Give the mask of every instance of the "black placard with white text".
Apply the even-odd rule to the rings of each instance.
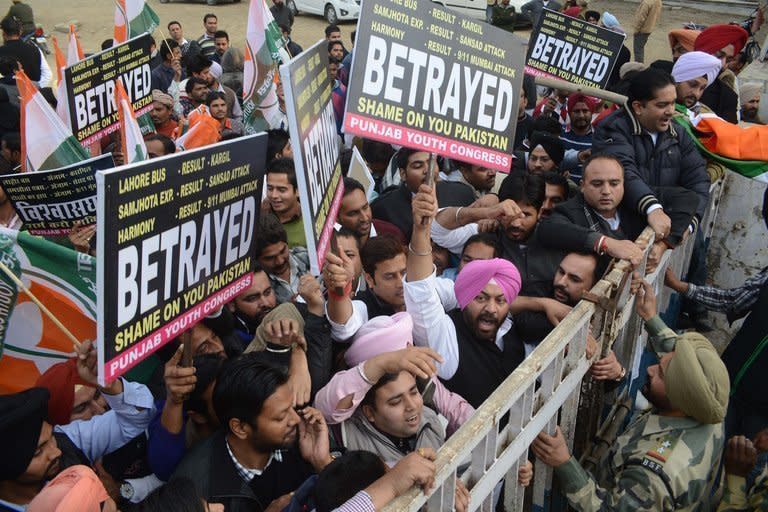
[[[311,269],[315,276],[319,274],[327,251],[343,193],[343,183],[339,155],[339,141],[332,98],[332,84],[328,72],[327,42],[321,40],[280,68],[292,144],[303,219]]]
[[[347,96],[344,126],[345,133],[431,152],[485,167],[510,171],[519,97],[523,76],[525,42],[518,37],[485,23],[464,17],[429,0],[364,0],[362,5]]]
[[[251,285],[255,234],[257,228],[266,150],[266,134],[258,134],[97,173],[98,211],[97,234],[97,279],[99,380],[106,383],[111,382]]]
[[[531,34],[526,62],[526,73],[536,76],[552,77],[572,83],[600,89],[604,89],[607,85],[625,39],[625,35],[545,8],[537,25]]]
[[[118,129],[118,114],[115,104],[115,80],[120,79],[125,87],[137,117],[148,112],[152,105],[152,89],[150,64],[152,39],[148,34],[143,34],[122,44],[93,55],[65,69],[64,74],[72,132],[79,142],[85,146],[89,146],[108,134]]]

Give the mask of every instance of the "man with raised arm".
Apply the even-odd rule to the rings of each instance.
[[[437,373],[448,389],[461,395],[474,407],[479,407],[482,403],[524,359],[524,348],[508,317],[510,305],[518,295],[521,285],[520,274],[513,264],[503,259],[475,260],[465,265],[455,280],[455,293],[459,307],[446,313],[435,287],[436,278],[431,253],[430,226],[437,212],[437,200],[431,187],[422,185],[413,200],[413,233],[410,245],[404,287],[406,310],[412,315],[414,323],[414,341],[417,345],[428,346],[440,354],[445,361],[438,365]],[[522,215],[518,210],[512,216]]]

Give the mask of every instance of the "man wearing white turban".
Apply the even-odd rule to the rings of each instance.
[[[715,80],[722,65],[719,59],[706,53],[698,51],[693,51],[684,54],[675,62],[672,73],[675,83],[677,95],[676,103],[686,106],[689,116],[700,114],[701,108],[699,101],[707,86]]]

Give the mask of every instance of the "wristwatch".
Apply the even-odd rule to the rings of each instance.
[[[619,376],[619,377],[616,378],[615,381],[618,382],[622,381],[626,375],[626,368],[625,368],[622,366],[621,372]]]
[[[130,482],[124,481],[120,486],[119,491],[121,496],[124,500],[129,501],[134,497],[135,491],[133,486]]]

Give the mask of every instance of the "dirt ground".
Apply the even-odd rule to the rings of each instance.
[[[57,25],[64,25],[73,20],[79,21],[79,31],[84,51],[89,52],[98,50],[102,41],[112,36],[114,16],[114,2],[109,0],[27,0],[33,7],[37,23],[42,23],[46,31],[57,36],[64,46],[66,35],[53,29]],[[183,24],[186,38],[197,38],[203,33],[202,16],[212,11],[219,17],[219,28],[228,31],[233,45],[243,45],[249,0],[243,0],[239,3],[223,3],[214,7],[202,3],[174,1],[164,4],[154,0],[149,3],[160,16],[162,33],[165,34],[167,22],[177,20]],[[734,21],[734,16],[687,9],[664,7],[659,25],[646,46],[646,57],[649,61],[670,57],[666,34],[670,30],[682,27],[683,23],[690,21],[710,24]],[[292,35],[295,41],[306,48],[324,37],[325,20],[319,16],[301,14],[296,18]],[[623,0],[597,0],[590,3],[590,9],[602,11],[607,10],[616,16],[625,27],[629,27],[637,4]],[[341,22],[345,44],[349,46],[349,36],[356,22]],[[632,35],[628,34],[628,48],[632,49],[631,39]],[[529,32],[520,32],[520,36],[528,38]],[[10,5],[9,0],[3,2]]]

